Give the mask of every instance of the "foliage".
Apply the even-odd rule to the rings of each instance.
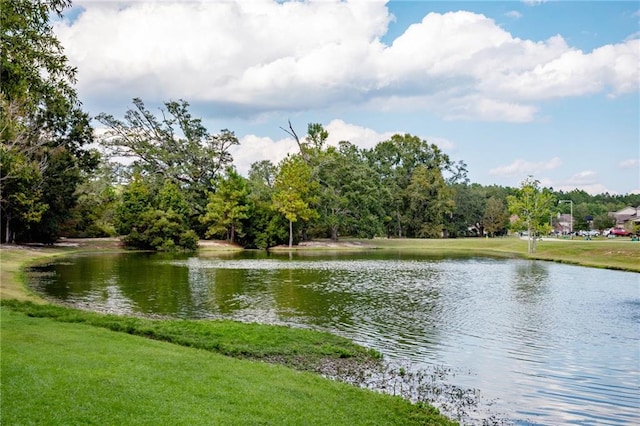
[[[118,199],[118,194],[113,184],[116,180],[114,173],[114,168],[112,164],[102,162],[94,173],[83,176],[82,182],[76,189],[74,196],[78,197],[77,202],[71,213],[71,218],[63,224],[62,234],[70,237],[90,238],[95,237],[111,237],[116,236],[115,223],[115,216]]]
[[[318,183],[312,180],[311,169],[301,156],[289,156],[280,163],[278,173],[275,180],[274,191],[272,198],[274,208],[282,214],[289,222],[289,247],[293,246],[293,224],[301,220],[305,221],[317,217],[317,212],[310,206],[314,201],[313,195]]]
[[[188,218],[185,214],[188,208],[177,187],[173,182],[167,181],[160,190],[158,196],[154,196],[148,185],[139,174],[135,174],[133,181],[123,190],[121,202],[117,209],[116,216],[116,228],[119,234],[123,236],[123,241],[127,247],[168,251],[179,249],[193,250],[197,248],[198,237],[196,233],[189,228]]]
[[[266,248],[285,243],[288,236],[288,228],[286,219],[273,207],[272,199],[275,191],[274,187],[277,171],[277,167],[267,159],[252,164],[249,173],[248,183],[249,189],[249,203],[251,207],[249,214],[250,219],[245,227],[244,245],[253,248]]]
[[[125,112],[124,121],[107,114],[98,114],[97,119],[109,129],[101,139],[101,143],[108,149],[111,156],[132,158],[139,172],[151,179],[170,180],[181,189],[190,209],[190,217],[197,218],[205,212],[208,193],[213,190],[212,185],[232,162],[232,157],[229,151],[230,146],[239,144],[234,132],[224,129],[218,134],[210,135],[199,118],[194,118],[189,111],[189,105],[185,100],[166,102],[159,118],[148,110],[141,99],[135,97],[133,101],[134,107]],[[194,221],[191,226],[197,226],[198,221]]]
[[[228,168],[225,178],[219,180],[216,192],[209,195],[209,201],[206,212],[200,219],[202,223],[208,226],[206,233],[206,237],[218,236],[222,236],[227,240],[231,242],[236,242],[236,236],[243,237],[244,233],[243,225],[245,220],[249,218],[249,212],[251,208],[248,197],[249,193],[249,188],[246,179],[239,175],[233,168]]]
[[[63,10],[71,4],[65,0],[38,1],[24,0],[2,0],[0,17],[0,82],[0,141],[2,146],[0,181],[3,187],[0,203],[4,229],[3,240],[9,242],[17,239],[50,242],[57,240],[61,223],[66,220],[75,203],[74,190],[81,181],[81,171],[91,171],[97,164],[95,155],[82,148],[93,140],[88,115],[81,111],[74,87],[76,70],[68,64],[60,43],[54,35],[49,19],[56,15],[61,16]]]
[[[407,213],[409,232],[421,238],[440,238],[443,232],[444,216],[452,211],[453,205],[450,188],[446,185],[440,169],[418,166],[414,171],[406,191],[406,195],[409,202],[409,209]]]
[[[602,230],[611,228],[611,227],[615,226],[615,218],[606,213],[595,215],[593,225],[594,229]]]
[[[408,237],[417,236],[420,232],[424,234],[427,229],[421,226],[416,226],[416,218],[412,216],[411,203],[411,196],[415,199],[416,191],[407,191],[416,170],[424,170],[435,175],[439,173],[444,180],[444,173],[449,173],[452,177],[446,181],[447,185],[466,179],[466,171],[463,164],[456,164],[435,145],[408,134],[402,135],[396,134],[390,139],[377,144],[373,149],[368,150],[365,154],[373,171],[378,175],[381,186],[381,200],[382,208],[385,213],[384,221],[388,236]],[[443,204],[444,198],[453,197],[449,190],[447,194],[443,194],[439,202],[441,213],[453,207],[453,203],[449,202]],[[434,223],[435,228],[427,231],[429,235],[439,235],[444,229],[443,223],[438,220]],[[438,184],[438,189],[443,189],[444,185]]]
[[[536,253],[536,241],[539,236],[547,234],[552,230],[549,225],[552,208],[555,204],[555,198],[548,188],[540,188],[540,182],[530,176],[522,182],[521,187],[517,190],[515,195],[507,197],[510,213],[516,215],[516,219],[512,224],[512,228],[517,231],[525,230],[528,234],[528,253]]]
[[[484,228],[487,233],[492,236],[502,234],[508,225],[508,212],[504,202],[500,199],[493,196],[487,200],[487,204],[483,219]]]

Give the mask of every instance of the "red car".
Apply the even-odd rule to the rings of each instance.
[[[612,228],[610,232],[610,235],[621,236],[631,236],[632,234],[632,233],[624,229],[618,228]]]

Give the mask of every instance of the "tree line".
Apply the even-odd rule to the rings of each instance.
[[[361,237],[428,238],[505,235],[508,229],[531,229],[534,224],[552,223],[555,213],[567,213],[568,205],[557,205],[557,199],[574,201],[574,230],[610,227],[609,211],[640,203],[640,195],[590,195],[580,190],[564,193],[541,187],[535,180],[526,180],[520,189],[469,183],[465,163],[453,160],[435,145],[410,134],[397,134],[367,150],[343,140],[336,146],[327,145],[328,133],[319,123],[310,123],[301,138],[290,123],[284,129],[296,142],[299,150],[276,164],[266,160],[253,163],[246,178],[234,169],[230,148],[239,142],[232,130],[210,133],[199,118],[192,116],[187,101],[167,101],[157,114],[147,108],[141,99],[133,99],[133,105],[120,119],[104,113],[94,118],[108,131],[95,141],[90,117],[85,113],[74,89],[76,70],[69,65],[48,21],[51,14],[60,14],[71,3],[65,0],[2,0],[0,71],[0,195],[2,242],[55,242],[60,236],[77,237],[120,236],[127,246],[160,250],[193,249],[201,238],[223,239],[251,248],[263,248],[315,238]],[[545,208],[534,217],[525,215],[527,197],[543,198]],[[102,150],[85,148],[97,142]]]

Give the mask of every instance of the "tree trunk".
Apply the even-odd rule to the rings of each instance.
[[[235,242],[235,225],[232,224],[230,230],[230,242],[233,243]]]
[[[331,240],[334,241],[338,241],[338,230],[337,226],[333,226],[331,229],[332,234],[331,235]]]
[[[11,244],[11,232],[10,225],[11,217],[11,213],[8,213],[5,220],[6,220],[5,231],[5,243],[9,244],[10,242]]]
[[[289,248],[292,248],[293,240],[293,223],[290,219],[289,224]]]

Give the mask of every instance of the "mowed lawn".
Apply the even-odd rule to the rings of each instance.
[[[537,242],[537,252],[532,254],[527,254],[527,240],[515,237],[495,238],[428,239],[380,239],[370,240],[370,244],[380,249],[390,249],[407,251],[416,250],[441,254],[467,253],[477,255],[487,255],[510,256],[575,264],[592,267],[617,269],[640,272],[640,242],[633,241],[629,238],[617,238],[613,239],[601,238],[589,240],[579,237],[574,239],[552,238],[546,238]]]
[[[312,374],[264,362],[242,360],[199,349],[182,346],[84,324],[61,322],[45,317],[34,317],[4,305],[1,312],[0,346],[1,350],[1,424],[6,425],[41,424],[54,425],[364,425],[454,424],[430,408],[411,404],[406,400],[361,389]]]

